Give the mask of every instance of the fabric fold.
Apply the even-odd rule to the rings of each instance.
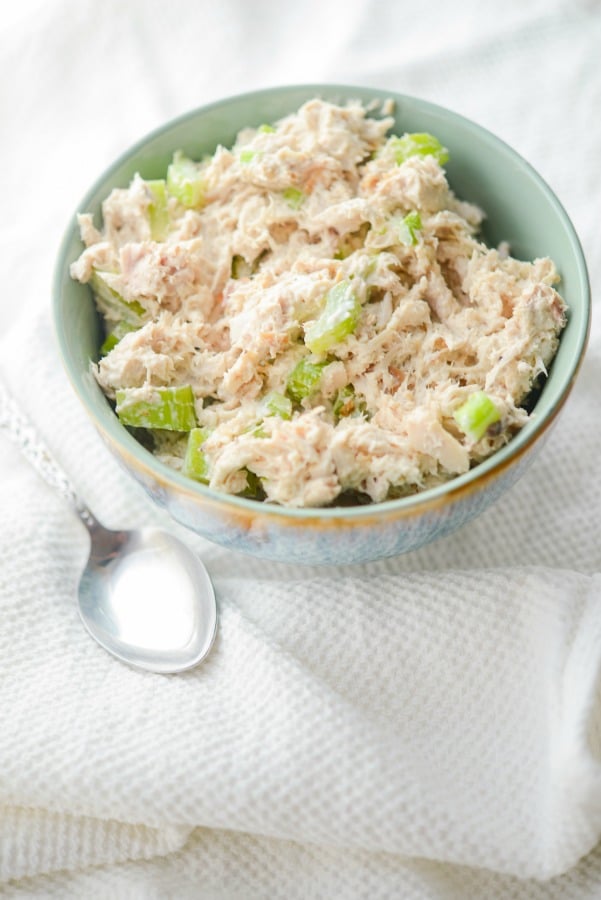
[[[415,572],[371,572],[369,565],[352,572],[279,569],[279,578],[236,578],[213,574],[221,615],[219,637],[204,665],[177,678],[138,672],[109,657],[82,629],[73,602],[81,529],[68,509],[18,464],[20,514],[3,521],[0,540],[12,557],[11,581],[4,588],[0,655],[11,676],[0,684],[0,703],[4,711],[0,753],[1,803],[158,829],[202,826],[336,848],[432,859],[529,877],[547,878],[566,870],[594,846],[601,827],[598,751],[585,740],[595,705],[600,648],[595,620],[599,577],[535,567],[506,570]],[[29,653],[23,654],[19,634],[27,636]],[[210,549],[204,554],[211,573]]]
[[[141,825],[130,825],[111,820],[95,819],[23,807],[0,806],[0,842],[2,849],[0,856],[0,883],[39,876],[67,869],[78,870],[101,865],[112,865],[139,859],[146,860],[181,849],[191,833],[190,829],[172,827],[158,830]]]

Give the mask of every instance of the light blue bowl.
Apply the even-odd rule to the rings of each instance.
[[[135,440],[120,423],[90,373],[90,359],[96,359],[102,331],[89,288],[70,279],[69,267],[82,250],[75,219],[70,223],[59,254],[54,283],[54,319],[63,361],[75,390],[104,440],[123,465],[176,520],[218,544],[272,560],[313,564],[345,564],[372,560],[407,552],[455,530],[483,511],[517,480],[534,457],[571,390],[585,350],[590,322],[590,293],[584,254],[571,222],[552,191],[527,162],[494,135],[453,112],[418,99],[369,88],[334,85],[303,85],[270,89],[237,96],[201,108],[166,124],[133,146],[98,179],[77,210],[98,212],[101,202],[114,186],[126,186],[137,171],[145,178],[162,178],[176,148],[195,158],[213,151],[217,144],[230,145],[241,128],[275,120],[294,111],[314,95],[336,103],[356,98],[365,103],[390,98],[395,101],[396,132],[423,131],[434,133],[451,152],[446,169],[455,194],[482,207],[487,212],[485,239],[493,245],[507,239],[514,255],[527,260],[550,255],[562,275],[561,292],[569,307],[569,320],[548,377],[530,421],[508,445],[469,472],[443,485],[410,497],[366,506],[320,509],[288,509],[218,493],[189,480],[159,462]]]

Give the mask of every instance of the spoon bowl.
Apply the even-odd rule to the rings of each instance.
[[[99,644],[115,656],[139,668],[161,673],[182,671],[196,666],[209,652],[215,636],[217,624],[216,606],[213,588],[205,568],[195,554],[183,543],[166,531],[150,528],[131,531],[109,531],[96,522],[89,529],[91,536],[90,555],[79,584],[78,597],[79,612],[86,629]]]
[[[119,531],[107,529],[96,518],[77,494],[68,477],[53,457],[31,423],[18,407],[4,385],[0,382],[0,429],[8,435],[40,475],[69,502],[90,534],[90,551],[77,591],[79,614],[89,634],[109,653],[136,668],[163,674],[180,672],[198,665],[211,649],[217,629],[217,609],[213,587],[202,561],[188,546],[168,531],[152,528]]]

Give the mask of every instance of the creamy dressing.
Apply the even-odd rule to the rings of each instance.
[[[524,405],[536,381],[552,361],[565,320],[565,304],[553,285],[560,281],[552,260],[517,261],[504,248],[490,249],[477,236],[484,212],[454,196],[437,153],[415,153],[399,161],[398,138],[388,139],[393,120],[369,116],[358,102],[341,107],[314,99],[278,123],[242,131],[231,149],[221,147],[194,167],[203,198],[191,208],[168,191],[164,212],[168,227],[159,241],[153,233],[153,192],[138,174],[129,188],[114,190],[103,204],[103,228],[96,229],[88,213],[78,217],[85,249],[72,268],[72,276],[85,284],[99,271],[113,290],[108,301],[95,292],[109,332],[120,323],[122,309],[135,321],[93,369],[108,398],[123,390],[152,398],[161,387],[191,385],[198,425],[207,432],[202,447],[209,485],[217,490],[238,494],[254,487],[265,500],[295,507],[331,505],[351,490],[371,502],[411,493],[461,474],[505,444],[529,419]],[[485,391],[499,415],[480,437],[463,433],[455,413],[475,391]],[[153,428],[154,454],[175,469],[183,467],[188,435]],[[318,373],[311,391],[300,397],[290,377],[303,359]],[[286,399],[286,415],[265,407],[270,394]]]

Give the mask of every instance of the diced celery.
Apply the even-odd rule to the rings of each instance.
[[[107,335],[103,343],[100,348],[100,355],[103,356],[107,355],[120,341],[126,334],[136,330],[136,327],[126,322],[119,322]]]
[[[205,483],[209,483],[209,465],[206,456],[202,450],[202,448],[209,435],[209,430],[199,427],[195,427],[190,430],[182,470],[183,474],[195,480]]]
[[[172,163],[168,166],[166,183],[168,191],[183,205],[189,208],[200,207],[204,201],[205,185],[197,163],[187,157],[180,151],[175,151]]]
[[[480,440],[484,435],[489,427],[500,420],[501,414],[491,398],[483,391],[475,391],[454,413],[454,418],[460,429],[470,438],[474,441]]]
[[[116,336],[116,331],[115,329],[109,333],[100,347],[99,353],[100,357],[106,356],[119,342],[120,338]]]
[[[232,259],[231,268],[231,274],[234,279],[251,276],[252,272],[252,267],[241,255],[234,255]]]
[[[388,143],[394,154],[395,159],[398,164],[401,164],[411,157],[416,156],[426,156],[430,155],[434,157],[440,165],[444,165],[449,159],[449,155],[448,151],[440,142],[437,138],[428,133],[406,133],[401,136],[392,136]]]
[[[165,180],[161,179],[146,182],[147,186],[151,192],[152,198],[148,206],[148,211],[152,241],[162,241],[166,238],[169,227],[169,220],[167,200],[167,188]]]
[[[322,371],[326,364],[325,362],[319,363],[314,363],[304,356],[296,365],[290,374],[287,381],[286,388],[286,392],[293,401],[299,402],[317,391],[322,375]]]
[[[421,217],[417,211],[411,211],[399,222],[398,232],[399,238],[403,244],[410,246],[417,244],[418,240],[417,233],[422,227]]]
[[[264,133],[274,133],[276,129],[272,125],[264,123],[259,126],[258,131]]]
[[[240,496],[250,499],[263,499],[265,494],[260,477],[255,473],[249,469],[245,469],[247,480],[246,487],[240,492]]]
[[[139,389],[121,389],[116,391],[116,412],[122,424],[134,427],[142,427],[187,432],[197,425],[193,392],[190,385],[184,386],[154,388],[152,399],[139,399]]]
[[[240,162],[246,164],[250,162],[257,157],[257,151],[246,149],[241,151],[239,156]]]
[[[241,433],[247,435],[257,438],[266,438],[269,436],[263,427],[264,421],[262,418],[244,428]]]
[[[89,282],[99,308],[109,320],[125,322],[135,327],[142,325],[145,308],[137,301],[126,301],[110,284],[112,273],[107,273],[97,270],[93,270]]]
[[[282,193],[283,198],[290,207],[295,210],[299,209],[305,199],[305,195],[303,191],[298,188],[292,186],[285,189]]]
[[[333,409],[334,415],[338,418],[360,415],[365,411],[365,401],[357,397],[352,385],[347,385],[338,392],[333,405]]]
[[[356,329],[361,310],[361,305],[350,281],[344,280],[335,285],[327,294],[324,308],[317,320],[310,325],[305,334],[305,344],[312,353],[321,354],[342,341]]]
[[[269,415],[278,416],[283,419],[287,420],[291,419],[292,413],[292,403],[290,398],[278,392],[275,391],[268,394],[264,399],[262,406]]]
[[[260,439],[264,439],[269,437],[268,433],[263,427],[263,420],[262,420],[254,426],[250,431],[250,434],[254,437]]]

